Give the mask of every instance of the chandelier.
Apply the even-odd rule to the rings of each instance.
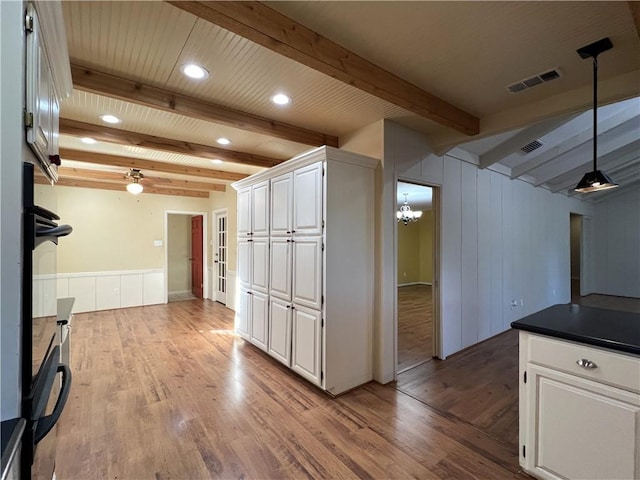
[[[404,193],[405,199],[403,204],[397,212],[397,221],[402,222],[405,226],[410,222],[414,222],[418,220],[422,215],[422,211],[412,211],[408,203],[407,199],[408,193]]]
[[[128,192],[134,195],[140,194],[143,190],[143,186],[139,183],[144,177],[144,176],[139,169],[134,169],[132,168],[125,176],[126,179],[130,180],[130,183],[127,184],[126,188]]]

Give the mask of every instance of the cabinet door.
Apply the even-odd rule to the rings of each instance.
[[[268,180],[252,186],[252,231],[253,236],[269,236],[269,182]]]
[[[640,471],[640,439],[637,434],[637,427],[640,423],[640,395],[576,376],[529,364],[530,384],[528,403],[535,410],[529,417],[526,459],[531,470],[546,478],[615,479],[628,479],[637,478]]]
[[[321,366],[321,337],[322,333],[321,324],[321,312],[299,306],[294,304],[292,317],[293,321],[292,336],[292,369],[315,384],[322,385]]]
[[[251,310],[250,323],[251,327],[250,334],[250,341],[255,345],[263,350],[267,350],[268,332],[268,308],[267,295],[256,292],[251,292],[250,296]]]
[[[250,300],[251,295],[247,286],[241,284],[238,296],[238,302],[235,319],[235,328],[237,333],[243,338],[249,341],[250,337],[249,333],[250,324],[249,322],[251,305]]]
[[[251,231],[251,187],[247,187],[237,192],[237,232],[239,237],[246,237]]]
[[[251,280],[252,290],[267,293],[268,291],[269,269],[269,238],[252,237],[252,245]]]
[[[269,312],[269,348],[268,353],[281,362],[288,366],[291,366],[291,343],[292,315],[291,304],[277,299],[271,298]]]
[[[322,237],[297,237],[292,241],[293,249],[293,283],[292,294],[294,303],[303,305],[315,309],[320,310],[322,306],[321,296],[322,294]]]
[[[291,301],[292,276],[292,244],[290,238],[272,238],[270,253],[271,257],[270,268],[270,295],[287,301]]]
[[[290,235],[292,228],[293,206],[293,173],[288,173],[271,179],[271,236],[281,236]]]
[[[298,169],[293,172],[294,184],[293,217],[293,232],[297,235],[322,235],[323,205],[323,162],[319,162],[314,164]]]
[[[237,258],[238,265],[237,268],[237,275],[241,283],[248,285],[251,285],[252,259],[252,246],[253,242],[249,239],[245,238],[238,239]]]

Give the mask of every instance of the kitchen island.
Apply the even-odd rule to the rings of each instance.
[[[640,479],[640,314],[566,304],[553,306],[512,323],[512,327],[519,330],[519,412],[520,464],[527,473],[539,479]]]

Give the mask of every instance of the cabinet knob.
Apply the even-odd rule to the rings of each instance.
[[[287,305],[286,307],[287,309],[291,309],[292,308],[291,305]]]
[[[295,230],[292,230],[291,233],[295,233]]]
[[[581,359],[576,362],[580,367],[582,367],[588,369],[593,369],[597,368],[597,364],[587,359]]]

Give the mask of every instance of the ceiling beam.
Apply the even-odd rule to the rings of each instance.
[[[60,123],[60,133],[81,137],[91,137],[97,140],[124,145],[131,145],[151,149],[165,151],[210,159],[220,159],[229,162],[268,168],[283,162],[284,160],[241,152],[234,151],[211,146],[191,143],[173,139],[169,139],[135,132],[61,118]]]
[[[196,190],[224,192],[226,188],[225,184],[201,182],[186,180],[180,180],[144,175],[142,182],[145,187],[147,186],[160,189],[177,189]],[[100,170],[87,169],[70,167],[58,167],[58,174],[61,178],[72,179],[100,180],[124,184],[129,183],[124,173]]]
[[[194,98],[172,91],[159,88],[129,79],[104,73],[81,66],[71,64],[71,70],[75,89],[114,98],[148,107],[197,119],[221,124],[240,129],[307,145],[318,146],[328,145],[337,148],[339,144],[338,137],[310,130],[275,120],[251,114]]]
[[[232,172],[187,166],[170,163],[106,154],[97,153],[72,149],[60,148],[59,155],[63,160],[71,160],[89,163],[112,166],[130,168],[136,168],[142,170],[143,174],[147,171],[152,171],[206,178],[228,181],[236,181],[247,177],[249,175]]]
[[[505,159],[508,156],[518,151],[524,146],[554,130],[565,124],[576,117],[578,115],[575,114],[539,123],[525,129],[514,136],[496,146],[487,152],[479,156],[479,164],[480,168],[486,168]]]
[[[520,165],[513,168],[511,178],[513,179],[521,176],[554,160],[560,156],[585,144],[593,141],[593,129],[590,127],[566,139],[558,145],[532,158]],[[636,104],[598,122],[597,126],[599,138],[605,134],[629,122],[638,122],[639,113]]]
[[[56,184],[57,186],[74,187],[96,189],[112,190],[126,192],[126,185],[103,181],[98,181],[83,179],[77,179],[59,178]],[[209,198],[209,192],[205,191],[174,189],[164,189],[144,186],[144,193],[159,194],[177,196],[183,196],[199,198]],[[43,178],[36,178],[34,182],[42,184],[49,184],[50,182]]]
[[[613,175],[616,181],[615,173],[619,171],[640,163],[640,139],[626,145],[597,159],[599,168],[611,176]],[[553,183],[548,184],[552,193],[563,191],[576,185],[581,178],[588,170],[583,166],[579,166],[555,178]]]
[[[584,148],[574,154],[570,155],[565,155],[564,158],[556,157],[554,162],[543,169],[540,174],[534,175],[535,179],[534,186],[539,186],[548,182],[551,182],[573,168],[584,166],[592,169],[593,156],[588,148]],[[598,152],[598,159],[618,150],[623,147],[638,140],[637,128],[624,132],[599,141]]]
[[[475,135],[479,133],[479,119],[432,94],[383,69],[299,23],[259,2],[249,1],[214,1],[210,2],[192,1],[168,1],[173,5],[198,17],[313,69],[384,100],[424,117],[468,135]]]

